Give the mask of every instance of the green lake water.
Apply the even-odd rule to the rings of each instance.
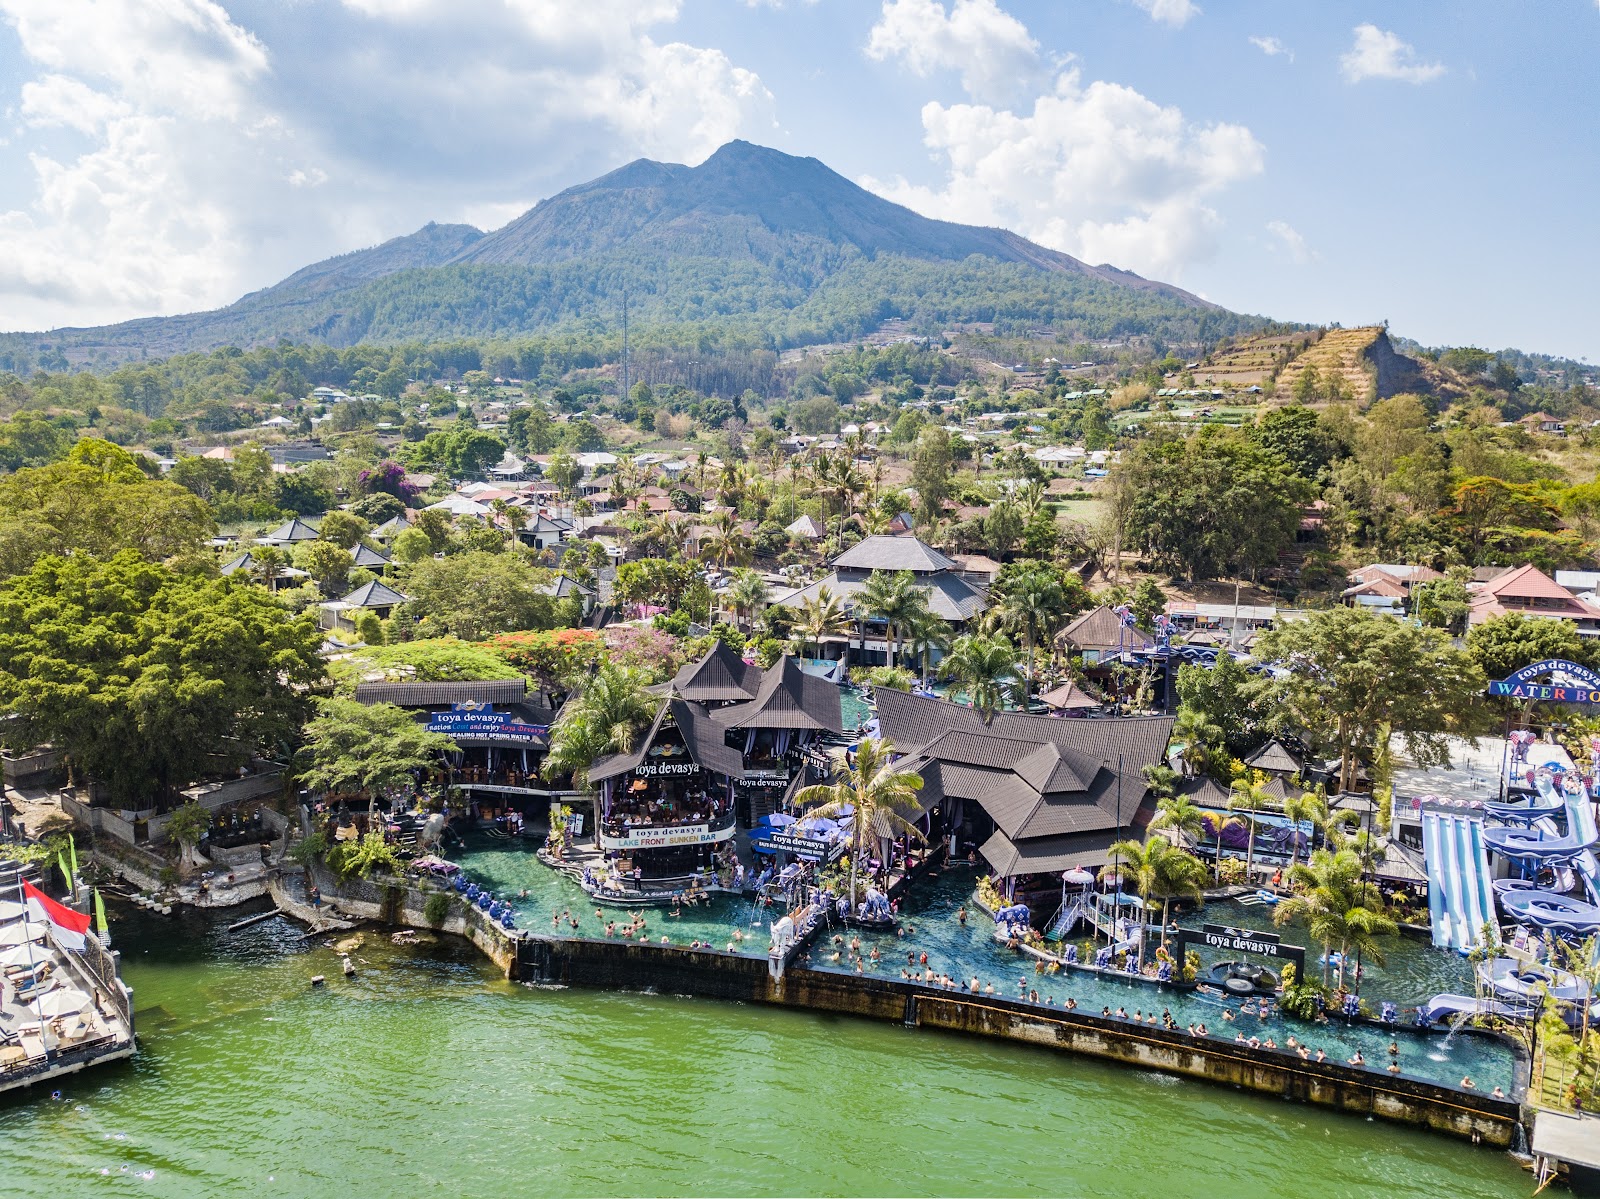
[[[1042,1051],[832,1017],[654,995],[527,988],[508,983],[462,942],[448,940],[403,949],[369,933],[354,980],[343,979],[332,951],[279,918],[229,935],[223,929],[239,912],[161,917],[127,910],[114,913],[114,931],[136,999],[142,1046],[138,1059],[63,1080],[59,1101],[42,1092],[0,1101],[0,1193],[8,1197],[105,1195],[298,1197],[423,1196],[882,1194],[1176,1196],[1526,1196],[1528,1179],[1506,1155],[1430,1134]]]

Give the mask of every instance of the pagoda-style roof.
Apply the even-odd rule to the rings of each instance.
[[[681,698],[701,703],[727,703],[754,699],[762,682],[762,673],[759,667],[743,661],[740,655],[719,638],[699,661],[684,665],[673,679],[672,690]]]
[[[398,515],[379,525],[373,530],[371,535],[376,538],[385,540],[393,538],[402,532],[413,527],[404,515]]]
[[[406,602],[411,598],[386,585],[380,580],[374,580],[345,595],[340,602],[348,606],[364,608],[377,608],[392,607]]]
[[[316,540],[319,535],[318,530],[300,518],[296,517],[262,537],[261,541],[269,543],[295,543]]]
[[[370,569],[380,570],[390,565],[390,559],[385,555],[363,544],[358,544],[353,555],[353,566]]]
[[[1245,759],[1245,764],[1254,769],[1274,774],[1297,775],[1302,771],[1302,765],[1286,746],[1275,737]]]
[[[1089,710],[1098,708],[1103,704],[1100,699],[1089,693],[1071,679],[1038,696],[1040,702],[1057,711]]]
[[[763,674],[756,696],[747,703],[738,704],[716,711],[713,717],[725,728],[762,728],[823,730],[843,733],[841,693],[837,684],[803,672],[793,657],[786,654]]]
[[[1101,605],[1075,619],[1057,634],[1056,640],[1078,651],[1147,651],[1153,649],[1155,644],[1153,638],[1135,626],[1124,625],[1120,617],[1109,606]]]
[[[905,570],[925,574],[954,569],[957,563],[913,536],[871,535],[833,560],[832,566],[837,570],[851,570],[869,571],[877,570],[898,571]]]

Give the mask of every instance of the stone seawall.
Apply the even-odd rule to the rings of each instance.
[[[335,901],[342,916],[399,926],[440,931],[467,938],[510,977],[517,977],[517,943],[513,936],[459,896],[441,886],[423,888],[414,880],[350,880],[340,883],[327,871],[319,868],[311,876],[322,892],[325,901]],[[444,893],[449,899],[448,915],[438,924],[428,922],[425,911],[429,896]]]
[[[854,1015],[900,1024],[1032,1044],[1416,1126],[1504,1148],[1514,1145],[1521,1116],[1518,1103],[1337,1064],[1286,1060],[1282,1054],[1145,1027],[1075,1011],[1050,1010],[997,997],[965,995],[896,980],[868,978],[791,967],[775,978],[764,959],[630,942],[560,940],[525,934],[518,942],[513,976],[529,981],[614,990],[644,990]]]

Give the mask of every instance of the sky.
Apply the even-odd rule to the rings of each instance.
[[[1358,0],[215,0],[0,0],[0,330],[35,330],[218,307],[316,260],[411,232],[430,220],[498,227],[544,197],[639,157],[695,164],[735,136],[821,160],[851,180],[934,217],[1010,228],[1047,246],[1179,284],[1231,309],[1301,322],[1377,323],[1429,345],[1506,347],[1599,360],[1600,105],[1593,84],[1600,33],[1598,0]]]

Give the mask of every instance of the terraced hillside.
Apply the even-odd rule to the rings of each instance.
[[[1313,403],[1338,397],[1361,403],[1407,391],[1428,392],[1453,390],[1448,379],[1415,360],[1395,352],[1384,328],[1376,326],[1351,329],[1333,328],[1266,334],[1224,342],[1191,372],[1197,386],[1244,388],[1258,386],[1282,401],[1293,398],[1302,376],[1315,369],[1315,384],[1309,397]]]

